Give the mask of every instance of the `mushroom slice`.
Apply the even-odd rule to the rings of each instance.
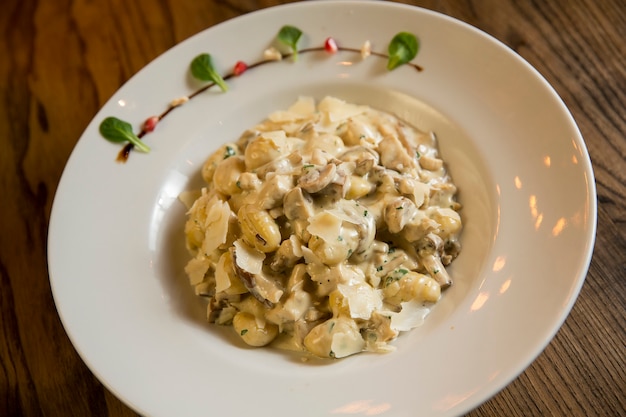
[[[265,255],[249,246],[240,240],[235,242],[233,247],[230,248],[233,258],[233,264],[237,275],[241,281],[251,294],[268,308],[272,308],[281,298],[283,291],[275,280],[271,279],[263,274],[262,267]]]
[[[354,162],[356,166],[355,167],[354,174],[362,176],[368,173],[379,161],[379,157],[377,153],[363,146],[358,146],[348,150],[338,157],[341,161],[348,162]]]
[[[417,208],[421,207],[426,203],[427,205],[430,191],[430,186],[427,184],[421,182],[416,179],[407,177],[400,177],[398,178],[394,178],[394,182],[398,191],[412,199],[412,200]]]
[[[285,239],[275,253],[269,266],[275,273],[283,272],[292,268],[293,268],[302,257],[301,247],[302,243],[298,237],[293,234],[289,239]]]
[[[424,169],[431,171],[435,171],[440,170],[443,166],[443,162],[441,159],[427,156],[422,156],[419,160],[419,165]]]
[[[311,149],[310,155],[309,162],[315,165],[326,165],[334,159],[333,155],[322,149],[318,148]]]
[[[299,178],[298,183],[299,186],[306,191],[312,194],[320,191],[330,184],[335,177],[337,169],[336,164],[330,163],[321,168],[312,167],[308,168],[304,168],[307,172]]]
[[[307,220],[314,215],[313,202],[310,195],[304,193],[301,187],[295,187],[284,195],[283,201],[284,213],[288,220],[293,220],[298,219]]]
[[[406,224],[402,231],[402,235],[407,241],[412,243],[417,241],[421,239],[429,233],[435,231],[439,228],[439,224],[434,220],[427,217],[426,216],[423,211],[418,211],[416,216],[410,223]]]
[[[461,245],[457,239],[447,239],[444,245],[444,254],[442,257],[442,264],[446,265],[450,264],[459,254],[461,249]]]
[[[384,218],[388,228],[391,233],[399,233],[405,226],[411,222],[413,218],[417,215],[418,211],[414,203],[406,197],[400,197],[393,200],[385,206]]]
[[[391,316],[382,311],[374,311],[370,319],[366,328],[362,330],[362,334],[367,346],[367,350],[377,352],[387,352],[394,351],[395,347],[386,344],[396,339],[400,332],[391,328]]]
[[[381,164],[387,168],[403,173],[416,173],[418,168],[416,160],[414,156],[409,154],[397,137],[392,135],[388,135],[378,144],[378,151],[381,157]]]
[[[418,242],[418,255],[422,263],[424,268],[440,285],[444,290],[453,283],[441,260],[443,253],[444,246],[443,241],[439,236],[433,233],[429,233]]]
[[[319,194],[334,202],[340,201],[341,199],[345,198],[347,193],[350,188],[350,177],[349,173],[351,170],[347,167],[347,163],[340,163],[337,167],[334,177],[327,186],[322,189]]]
[[[302,249],[308,274],[316,285],[315,293],[319,297],[324,297],[334,290],[341,277],[341,270],[337,267],[330,267],[324,264],[321,260],[312,250],[307,247],[303,246]]]
[[[260,206],[265,209],[272,209],[282,204],[284,196],[289,190],[293,188],[293,180],[291,175],[272,175],[271,177],[268,175],[266,180],[258,192],[257,201]]]

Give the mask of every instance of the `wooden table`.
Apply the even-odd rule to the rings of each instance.
[[[159,54],[199,31],[236,16],[283,2],[274,0],[190,0],[152,1],[92,0],[58,1],[4,0],[0,17],[0,278],[1,327],[0,332],[0,416],[132,416],[137,415],[103,387],[83,363],[69,341],[56,312],[48,280],[46,252],[47,228],[55,189],[70,152],[94,114],[123,83]],[[559,332],[539,358],[507,388],[468,415],[473,416],[626,416],[625,326],[626,258],[626,3],[622,0],[500,0],[460,1],[420,0],[405,2],[439,11],[476,26],[507,44],[538,69],[557,90],[575,117],[588,146],[595,171],[599,203],[597,239],[589,273],[575,306]]]

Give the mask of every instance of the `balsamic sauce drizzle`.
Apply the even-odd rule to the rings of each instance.
[[[271,59],[265,59],[248,65],[246,71],[271,63],[287,59],[293,56],[293,53],[283,54],[281,60]],[[116,160],[119,163],[125,163],[128,159],[130,154],[134,147],[133,143],[127,143],[118,154]],[[186,97],[190,100],[196,96],[216,85],[217,84],[213,82],[204,86]],[[298,54],[303,54],[307,53],[324,51],[326,49],[323,47],[314,47],[298,50]],[[168,115],[171,111],[180,106],[181,105],[170,105],[164,112],[157,116],[159,122]],[[338,46],[337,51],[348,52],[361,53],[361,49]],[[383,53],[371,51],[370,54],[381,58],[387,59],[390,57]],[[404,65],[408,65],[414,68],[419,72],[424,71],[422,67],[413,63],[407,63]],[[148,133],[143,126],[141,130],[136,136],[141,139]],[[222,77],[225,81],[235,76],[234,72],[231,72]]]

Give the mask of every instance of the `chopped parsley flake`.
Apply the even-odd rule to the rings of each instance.
[[[384,286],[387,287],[393,283],[393,282],[398,281],[398,278],[391,276],[387,276],[389,277],[386,277],[384,282]]]
[[[403,268],[400,268],[396,269],[385,278],[384,285],[386,287],[399,280],[410,271],[408,270]]]
[[[235,150],[231,147],[230,146],[226,146],[224,155],[224,159],[226,159],[232,156],[236,155],[236,154]]]

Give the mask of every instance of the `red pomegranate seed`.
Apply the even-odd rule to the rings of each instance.
[[[145,121],[143,127],[144,131],[149,133],[150,132],[154,131],[155,128],[159,121],[159,117],[156,116],[152,116]]]
[[[324,47],[325,51],[329,53],[333,54],[338,51],[338,47],[336,41],[331,37],[330,37],[325,40]]]
[[[239,61],[235,64],[233,72],[235,76],[238,76],[245,72],[248,69],[248,65],[245,63],[241,61]]]

